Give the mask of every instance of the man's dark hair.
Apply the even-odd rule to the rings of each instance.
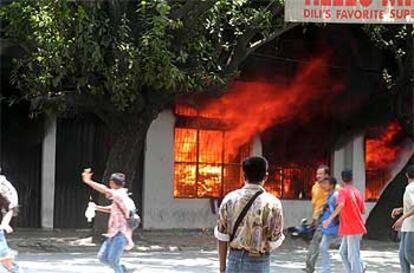
[[[325,174],[329,174],[330,168],[329,170],[329,166],[323,164],[321,165],[316,169],[318,170],[323,169],[325,173]]]
[[[343,171],[342,171],[341,175],[342,179],[345,183],[349,183],[352,182],[353,178],[353,171],[351,169],[347,169]]]
[[[114,173],[111,175],[109,180],[114,182],[116,185],[120,186],[124,186],[126,182],[126,179],[125,174],[121,173]]]
[[[330,177],[326,180],[328,180],[329,184],[335,187],[337,184],[337,179],[334,177]]]
[[[242,166],[245,176],[249,183],[255,183],[257,184],[263,181],[267,174],[268,168],[268,163],[266,159],[262,157],[257,156],[253,156],[248,158],[243,161]]]
[[[414,179],[414,165],[411,165],[407,167],[407,172],[406,172],[409,179]]]

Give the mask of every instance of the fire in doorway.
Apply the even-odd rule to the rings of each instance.
[[[259,81],[237,81],[230,84],[229,89],[222,97],[213,99],[204,97],[198,105],[178,104],[175,110],[177,118],[175,133],[175,166],[174,197],[179,198],[218,198],[242,185],[243,179],[240,168],[241,161],[250,154],[253,138],[268,129],[293,120],[300,124],[304,124],[314,116],[322,115],[330,102],[345,89],[339,75],[333,77],[326,58],[316,58],[297,70],[296,76],[282,83]],[[306,196],[314,179],[313,174],[315,169],[292,164],[285,165],[271,166],[271,174],[266,187],[272,193],[283,198],[300,199]]]
[[[378,200],[384,188],[401,170],[405,165],[414,151],[412,142],[409,137],[405,134],[400,125],[396,120],[384,127],[374,128],[367,131],[366,140],[366,179],[366,200],[371,201]]]

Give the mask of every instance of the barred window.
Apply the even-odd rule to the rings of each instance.
[[[211,130],[184,128],[175,128],[175,155],[174,178],[174,197],[179,198],[219,198],[231,191],[240,187],[243,182],[241,167],[242,160],[250,154],[250,145],[248,144],[238,149],[237,154],[228,149],[226,143],[226,136],[228,132],[221,130]]]
[[[299,167],[287,166],[289,167],[273,166],[271,164],[269,171],[269,176],[268,180],[265,185],[266,190],[270,192],[279,198],[284,199],[311,199],[311,190],[313,185],[316,180],[316,172],[317,166],[307,167]]]
[[[366,133],[365,144],[365,155],[366,177],[366,182],[365,197],[367,201],[375,201],[379,199],[383,190],[393,177],[392,176],[392,171],[395,166],[397,166],[401,155],[403,155],[405,150],[408,138],[403,131],[401,126],[398,121],[391,121],[387,126],[369,129]]]
[[[237,149],[226,143],[232,131],[223,127],[223,121],[213,113],[206,111],[201,112],[189,106],[183,105],[177,105],[175,111],[177,118],[175,133],[174,194],[174,198],[218,198],[222,197],[231,191],[242,187],[244,180],[241,165],[242,161],[251,154],[251,142]],[[267,191],[283,199],[309,199],[311,190],[315,180],[315,174],[317,166],[304,167],[288,166],[271,166],[269,170],[269,180],[264,184]]]

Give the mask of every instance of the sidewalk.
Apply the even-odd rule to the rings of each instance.
[[[23,253],[40,253],[45,252],[50,253],[69,252],[67,253],[82,252],[96,252],[100,245],[92,242],[91,230],[57,230],[49,231],[38,229],[18,229],[16,232],[7,236],[8,242],[11,248]],[[182,230],[160,231],[144,231],[140,230],[133,235],[136,246],[133,251],[140,252],[167,251],[194,250],[211,250],[215,249],[215,241],[211,231],[186,231]]]
[[[135,268],[137,273],[176,273],[180,272],[195,273],[201,272],[208,273],[218,272],[218,266],[216,244],[211,231],[191,231],[175,230],[173,231],[138,231],[136,238],[136,248],[132,251],[127,252],[124,260],[129,267]],[[96,257],[99,245],[91,243],[90,230],[71,230],[53,231],[31,230],[19,230],[14,234],[7,237],[12,248],[20,252],[16,261],[25,269],[25,273],[77,273],[81,272],[110,273],[113,272],[100,264]],[[369,265],[367,273],[394,273],[399,271],[398,244],[390,242],[363,241],[362,254],[365,261]],[[273,253],[271,265],[272,272],[289,273],[302,273],[307,248],[307,244],[301,240],[295,240],[287,238],[282,247]],[[334,268],[333,273],[345,273],[337,250],[333,251]]]
[[[48,231],[28,229],[21,229],[8,236],[8,242],[12,248],[22,253],[40,253],[44,252],[51,253],[65,253],[96,252],[100,244],[93,244],[90,230],[62,230]],[[214,251],[216,248],[216,243],[211,230],[196,231],[180,230],[158,231],[145,231],[139,230],[135,235],[136,246],[132,252],[165,252],[188,251]],[[385,251],[392,251],[398,249],[398,244],[393,242],[367,241],[363,241],[362,249],[366,250]],[[305,249],[307,248],[307,243],[301,240],[295,240],[287,238],[281,248],[282,251]]]
[[[215,273],[219,272],[218,268],[217,251],[184,251],[173,252],[155,252],[145,253],[139,252],[127,253],[122,260],[126,263],[129,268],[134,268],[136,273]],[[96,253],[39,253],[35,254],[23,254],[19,255],[17,261],[24,269],[26,273],[84,273],[88,272],[99,273],[114,273],[110,269],[100,264],[96,257]],[[271,256],[271,273],[303,273],[305,252],[302,248],[294,251],[278,250]],[[372,251],[364,250],[362,253],[364,259],[368,266],[367,273],[395,273],[399,272],[398,251]],[[333,260],[333,268],[332,273],[345,273],[344,269],[339,256],[338,251],[334,251]]]

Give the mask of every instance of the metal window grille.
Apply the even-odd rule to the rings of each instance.
[[[365,197],[366,201],[375,201],[379,199],[381,195],[382,191],[387,184],[388,181],[386,173],[384,170],[377,170],[367,169],[366,172],[366,182]]]
[[[241,162],[244,158],[250,154],[250,143],[240,148],[235,155],[225,150],[227,146],[225,142],[227,132],[222,130],[205,130],[197,129],[175,128],[175,138],[174,197],[179,198],[219,198],[242,185]]]
[[[292,167],[270,166],[269,173],[269,178],[265,186],[266,190],[270,192],[276,196],[282,199],[311,199],[311,189],[316,179],[315,174],[315,167]]]

